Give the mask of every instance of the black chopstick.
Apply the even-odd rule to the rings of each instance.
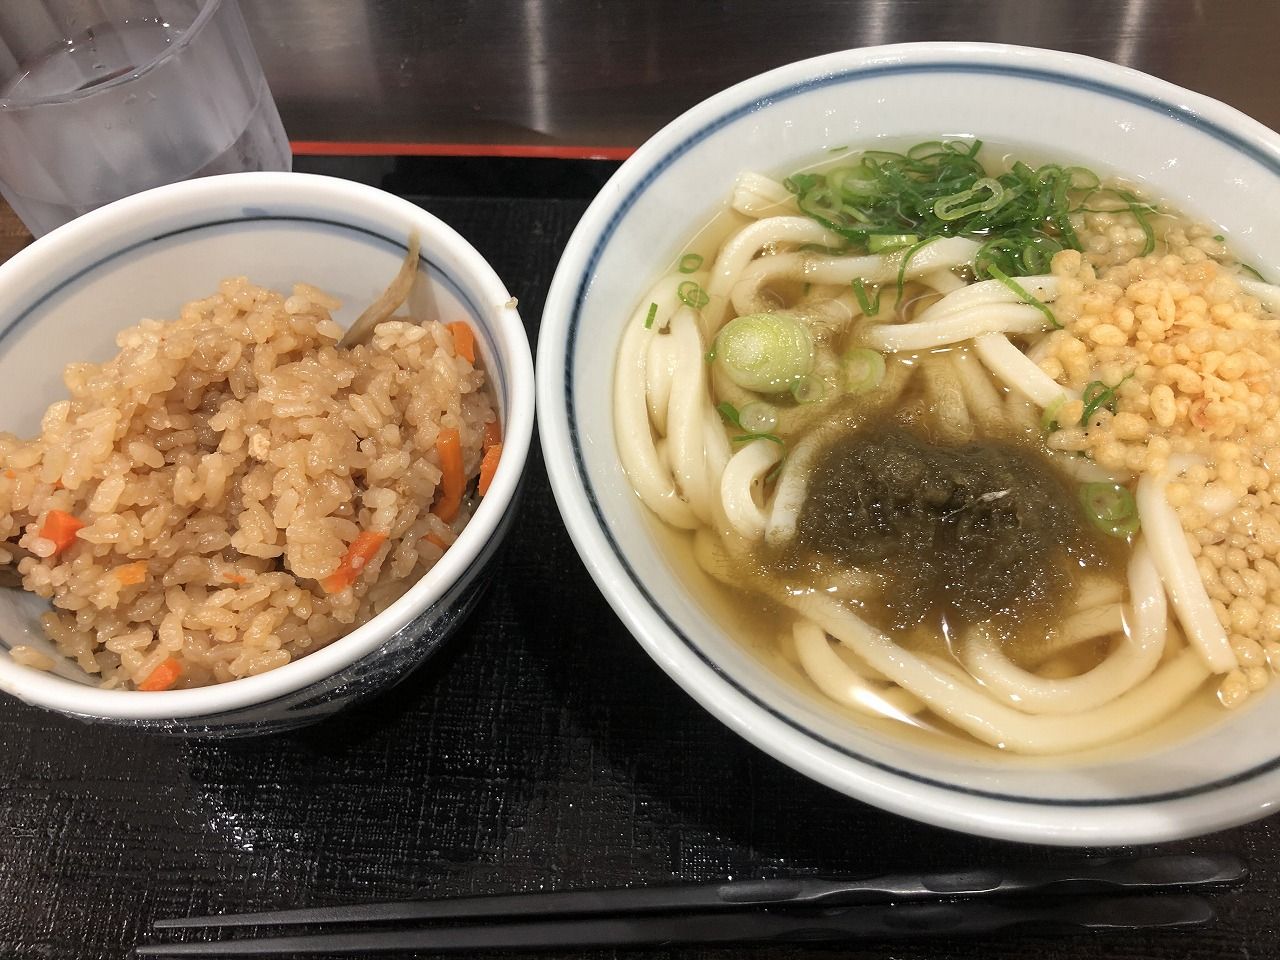
[[[423,927],[394,930],[366,930],[137,947],[137,957],[179,957],[270,956],[288,954],[360,954],[414,950],[449,951],[513,949],[566,949],[694,943],[784,943],[973,936],[1020,928],[1055,934],[1196,926],[1214,919],[1210,905],[1197,895],[1173,894],[1164,896],[1064,897],[1045,903],[974,901],[864,906],[815,911],[776,911],[575,919],[449,927]]]
[[[1044,864],[914,875],[902,874],[839,880],[808,878],[486,896],[159,920],[156,929],[213,928],[406,922],[403,928],[358,929],[192,943],[143,945],[136,949],[137,957],[194,956],[276,956],[284,954],[361,954],[409,950],[566,949],[688,943],[804,942],[971,936],[1018,928],[1047,932],[1164,928],[1200,925],[1214,918],[1208,902],[1186,893],[1149,895],[1158,891],[1178,891],[1236,883],[1247,877],[1247,864],[1236,855],[1214,854],[1117,859],[1087,859],[1070,864]],[[454,926],[413,926],[414,921],[490,920]]]
[[[1228,854],[1109,859],[1090,858],[1069,864],[1038,864],[926,874],[893,874],[854,879],[773,879],[720,883],[494,895],[426,900],[418,900],[157,920],[155,929],[218,928],[270,925],[322,925],[458,919],[614,915],[685,911],[721,911],[768,907],[849,906],[985,896],[1043,895],[1182,890],[1241,882],[1247,877],[1247,865],[1240,857]]]

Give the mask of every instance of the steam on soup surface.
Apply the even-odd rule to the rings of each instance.
[[[1053,754],[1086,749],[1134,735],[1177,711],[1204,689],[1230,709],[1267,684],[1280,658],[1280,293],[1231,256],[1221,236],[1081,167],[1032,166],[955,140],[829,158],[780,182],[753,172],[739,177],[730,204],[637,306],[624,331],[616,371],[615,420],[622,463],[642,502],[666,525],[688,533],[698,564],[767,611],[758,640],[798,667],[817,693],[853,711],[951,731],[1016,753]]]

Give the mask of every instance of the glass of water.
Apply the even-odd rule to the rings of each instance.
[[[141,190],[194,177],[250,170],[289,170],[292,154],[236,0],[0,0],[0,192],[36,237],[86,211]]]

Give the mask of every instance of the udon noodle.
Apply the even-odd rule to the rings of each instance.
[[[1137,734],[1176,712],[1204,688],[1230,709],[1266,685],[1280,658],[1280,293],[1230,254],[1223,237],[1082,168],[986,159],[976,142],[922,144],[901,155],[872,151],[825,161],[782,182],[755,172],[739,177],[729,205],[641,300],[626,325],[617,359],[614,412],[621,461],[640,499],[664,525],[687,533],[696,562],[712,577],[771,611],[769,638],[819,695],[849,711],[937,727],[1019,753],[1054,754],[1087,749]]]

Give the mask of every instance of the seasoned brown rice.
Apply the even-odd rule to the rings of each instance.
[[[377,325],[370,346],[338,347],[342,331],[330,314],[340,304],[313,287],[299,283],[288,297],[232,277],[208,298],[187,304],[175,322],[146,320],[118,335],[119,354],[104,364],[72,363],[63,375],[71,397],[50,406],[35,441],[0,433],[0,560],[17,563],[24,588],[53,601],[43,625],[54,646],[108,688],[191,687],[262,673],[322,647],[388,606],[439,559],[472,514],[469,495],[450,521],[430,511],[443,475],[437,442],[442,430],[457,430],[469,492],[481,466],[486,426],[497,418],[482,372],[455,349],[454,335],[446,324],[392,319]],[[63,550],[48,536],[50,512],[60,511],[83,523]],[[365,564],[348,553],[361,532],[387,535]],[[29,646],[11,651],[20,662],[48,669],[53,661]],[[342,587],[331,578],[343,563],[353,581]]]

